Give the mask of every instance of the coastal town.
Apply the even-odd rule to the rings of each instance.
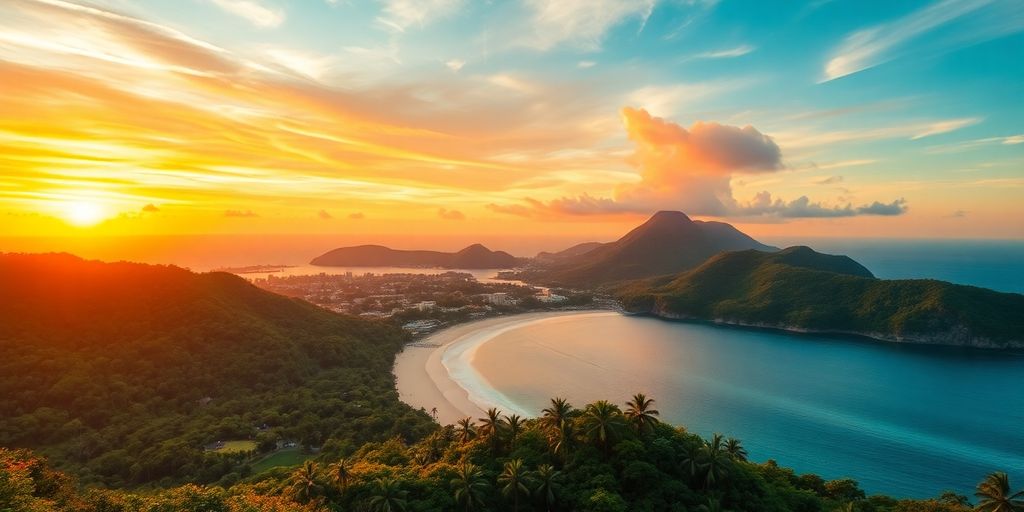
[[[397,324],[415,335],[426,334],[445,326],[474,319],[531,311],[564,310],[614,306],[614,302],[580,291],[532,286],[513,281],[480,282],[468,273],[450,271],[433,274],[352,272],[278,277],[272,274],[266,277],[250,280],[258,287],[283,295],[299,298],[333,311],[368,318],[386,319]]]

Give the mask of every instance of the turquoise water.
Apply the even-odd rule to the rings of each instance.
[[[472,391],[535,416],[553,395],[566,396],[578,406],[603,397],[624,403],[633,392],[643,391],[655,398],[663,418],[705,436],[718,431],[741,439],[755,462],[774,458],[781,464],[828,478],[853,477],[869,492],[905,497],[931,497],[949,488],[969,494],[988,471],[1004,470],[1019,484],[1024,480],[1024,353],[1005,353],[893,344],[720,327],[606,313],[538,321],[499,334],[476,350],[472,366],[491,388]]]
[[[806,244],[821,252],[847,255],[864,265],[878,278],[888,279],[928,278],[988,288],[1005,292],[1024,293],[1024,241],[1018,240],[902,240],[880,239],[829,239],[820,238],[796,240],[780,239],[771,241],[780,246],[799,244]]]

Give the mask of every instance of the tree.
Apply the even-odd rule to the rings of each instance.
[[[961,507],[969,507],[970,503],[968,497],[951,490],[947,490],[942,493],[939,498],[939,501],[946,504]]]
[[[292,497],[300,502],[307,503],[318,498],[322,487],[319,480],[317,463],[311,461],[306,461],[301,468],[291,474],[289,490]]]
[[[683,454],[681,466],[683,473],[691,477],[696,477],[701,467],[703,455],[702,450],[702,446],[695,443],[688,445]]]
[[[704,488],[707,489],[723,478],[728,472],[727,466],[730,460],[730,456],[724,448],[722,434],[715,433],[711,442],[706,444],[703,448],[701,468],[704,472]]]
[[[347,488],[352,476],[351,469],[351,462],[343,457],[338,462],[331,466],[331,471],[333,476],[334,482],[338,487],[341,492],[344,492]]]
[[[632,399],[626,403],[627,408],[625,412],[625,417],[638,433],[642,433],[650,431],[659,421],[658,417],[660,413],[658,410],[652,408],[655,400],[648,398],[644,393],[636,393]]]
[[[524,420],[518,415],[515,414],[505,417],[505,424],[509,437],[509,441],[510,447],[514,448],[516,440],[524,425]]]
[[[988,475],[985,480],[978,484],[975,495],[980,499],[974,510],[981,512],[1019,512],[1024,511],[1024,490],[1012,494],[1008,475],[1004,472],[995,472]]]
[[[747,452],[739,440],[733,437],[730,437],[726,440],[725,447],[726,452],[735,460],[743,462],[747,461]]]
[[[535,472],[536,484],[534,490],[535,494],[543,500],[547,511],[550,512],[552,505],[556,502],[555,488],[556,481],[561,477],[561,472],[554,469],[554,467],[548,464],[541,464]]]
[[[450,484],[454,492],[454,497],[457,503],[463,505],[465,511],[469,512],[482,506],[486,497],[489,486],[484,477],[482,470],[476,465],[469,463],[464,463],[458,470],[456,477],[451,480]]]
[[[493,452],[497,451],[498,444],[500,436],[500,431],[502,424],[501,416],[501,411],[495,408],[490,408],[486,413],[486,417],[478,419],[481,423],[478,431],[482,436],[486,437],[491,446]]]
[[[524,495],[529,496],[530,492],[526,484],[528,483],[529,477],[521,459],[514,459],[504,464],[503,471],[498,478],[498,482],[503,485],[501,492],[506,498],[511,497],[513,501],[513,511],[518,512],[519,495]]]
[[[564,422],[568,420],[573,410],[572,406],[566,399],[559,397],[550,399],[551,405],[542,410],[541,424],[549,431],[559,428]]]
[[[456,430],[460,443],[466,443],[476,437],[477,431],[475,424],[469,416],[458,420]]]
[[[573,428],[571,417],[574,410],[571,404],[564,398],[557,397],[550,400],[551,405],[543,410],[540,422],[545,430],[552,453],[557,456],[564,462],[567,456],[573,437]]]
[[[585,434],[607,452],[611,440],[623,424],[623,419],[620,409],[615,405],[605,400],[600,400],[587,406],[583,417]]]
[[[370,509],[375,512],[400,512],[406,509],[407,502],[406,497],[408,492],[401,489],[401,484],[396,478],[380,478],[375,481],[375,486],[374,495],[370,498],[369,503]]]

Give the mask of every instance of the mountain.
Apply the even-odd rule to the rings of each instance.
[[[805,247],[792,247],[779,252],[769,253],[751,250],[719,254],[694,270],[676,275],[630,283],[618,289],[619,298],[628,311],[670,318],[707,320],[722,323],[813,332],[854,334],[889,341],[997,348],[1024,346],[1024,296],[933,280],[882,280],[873,278],[865,268],[845,256],[824,255]]]
[[[720,252],[750,249],[770,251],[776,248],[762,244],[728,224],[717,222],[694,221],[680,211],[661,211],[617,241],[601,245],[577,255],[560,258],[541,267],[524,273],[524,279],[547,284],[580,287],[585,287],[680,272],[693,268]]]
[[[541,261],[556,261],[571,257],[580,256],[606,244],[599,242],[584,242],[555,253],[543,251],[537,254],[535,259]]]
[[[273,449],[276,441],[289,440],[331,452],[399,435],[411,441],[431,429],[429,418],[398,401],[391,372],[394,356],[408,338],[400,329],[384,323],[332,313],[308,303],[263,291],[234,275],[223,273],[196,274],[177,267],[88,261],[69,255],[0,254],[0,446],[33,448],[88,483],[118,486],[152,483],[214,482],[246,472],[246,456],[207,452],[203,446],[219,440],[253,440],[257,451]]]
[[[522,261],[504,251],[492,251],[480,244],[474,244],[455,253],[420,250],[397,250],[377,245],[365,245],[335,249],[313,259],[310,264],[320,266],[343,266],[360,267],[364,266],[381,267],[426,267],[472,269],[511,268],[518,266]]]

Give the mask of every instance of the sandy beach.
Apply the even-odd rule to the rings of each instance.
[[[471,400],[469,394],[452,379],[442,361],[445,350],[455,343],[488,338],[517,325],[547,318],[562,317],[569,315],[592,314],[594,310],[579,311],[562,311],[530,313],[490,318],[457,325],[437,332],[405,347],[397,356],[393,372],[396,378],[396,384],[400,399],[414,408],[422,408],[429,412],[437,408],[437,421],[442,424],[454,424],[457,420],[469,416],[475,419],[483,416],[484,412],[481,406]]]

